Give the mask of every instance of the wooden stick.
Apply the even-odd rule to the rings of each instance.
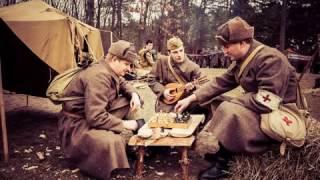
[[[136,178],[138,178],[138,179],[142,177],[143,173],[144,165],[144,148],[143,146],[139,146],[138,149],[138,159],[136,161]]]
[[[3,142],[4,160],[6,162],[8,162],[9,159],[8,146],[7,130],[6,125],[5,113],[3,97],[2,77],[1,61],[1,57],[0,60],[0,105],[1,123],[2,132]]]
[[[189,180],[189,162],[190,164],[188,157],[188,147],[182,147],[181,152],[181,160],[180,160],[182,171],[182,179],[185,180]]]

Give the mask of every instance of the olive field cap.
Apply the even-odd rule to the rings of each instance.
[[[237,16],[229,20],[225,23],[218,27],[217,32],[216,38],[219,42],[221,44],[235,43],[238,42],[248,39],[253,39],[254,33],[254,27],[250,26],[247,22],[240,17]]]
[[[112,55],[116,56],[121,59],[123,59],[132,63],[136,60],[137,56],[133,43],[131,43],[127,41],[123,40],[119,40],[119,41],[112,43],[108,51],[108,53],[112,54]]]
[[[174,50],[178,48],[183,47],[183,43],[181,39],[178,37],[174,37],[170,38],[167,42],[167,49],[170,50]]]

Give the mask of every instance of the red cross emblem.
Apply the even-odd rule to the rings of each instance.
[[[285,125],[290,126],[291,123],[293,123],[286,115],[283,119],[283,121],[287,124]]]
[[[271,101],[270,97],[269,99],[269,94],[265,95],[267,96],[263,96],[262,95],[263,99],[264,102]]]

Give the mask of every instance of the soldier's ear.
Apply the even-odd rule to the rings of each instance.
[[[113,56],[111,59],[111,62],[116,62],[114,61],[118,60],[117,56]]]

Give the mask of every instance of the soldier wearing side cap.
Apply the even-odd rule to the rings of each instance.
[[[208,103],[212,99],[223,93],[233,89],[240,85],[245,90],[244,94],[231,100],[222,102],[215,111],[212,118],[199,134],[198,137],[204,134],[211,137],[206,138],[216,142],[207,142],[209,152],[214,153],[205,155],[212,162],[212,166],[203,171],[199,175],[199,179],[212,179],[222,177],[227,175],[224,170],[228,170],[228,162],[232,154],[239,153],[259,153],[265,151],[274,141],[262,132],[260,128],[260,114],[264,113],[268,113],[279,104],[274,103],[276,99],[281,98],[283,103],[296,103],[296,93],[297,81],[294,68],[289,63],[286,57],[276,49],[262,44],[254,39],[254,28],[240,17],[236,17],[229,20],[218,28],[216,38],[222,46],[224,54],[230,57],[233,62],[225,73],[209,82],[204,86],[197,90],[190,96],[178,102],[175,108],[176,111],[181,111],[187,107],[191,102]],[[248,58],[252,53],[253,55],[249,62]]]
[[[138,54],[140,57],[140,65],[143,67],[152,67],[156,60],[153,48],[153,42],[151,40],[147,40],[145,46],[145,47],[140,50],[139,50]]]
[[[130,71],[131,65],[137,56],[133,44],[124,40],[120,40],[111,44],[106,56],[97,63],[92,64],[77,75],[66,89],[66,96],[80,96],[84,98],[64,102],[58,126],[62,149],[66,158],[83,172],[100,179],[109,179],[112,170],[119,168],[129,168],[129,165],[126,154],[126,141],[119,135],[124,129],[133,130],[137,130],[142,124],[141,120],[137,121],[133,120],[123,120],[127,114],[133,113],[140,108],[142,102],[137,94],[131,86],[123,78],[126,72]]]
[[[151,76],[155,77],[155,82],[148,85],[157,96],[157,101],[155,107],[156,112],[173,112],[176,103],[172,104],[168,104],[164,103],[164,99],[170,99],[174,98],[170,94],[170,89],[166,89],[165,86],[170,83],[179,83],[179,82],[170,69],[168,64],[168,60],[170,60],[172,67],[175,72],[181,79],[185,84],[186,90],[189,94],[197,88],[197,87],[190,82],[200,77],[201,75],[200,67],[195,63],[190,60],[186,55],[184,51],[183,43],[180,38],[176,37],[171,37],[167,42],[167,47],[169,56],[163,56],[165,55],[160,56],[153,67],[151,72]],[[202,110],[196,107],[191,108],[189,109],[200,111]]]

